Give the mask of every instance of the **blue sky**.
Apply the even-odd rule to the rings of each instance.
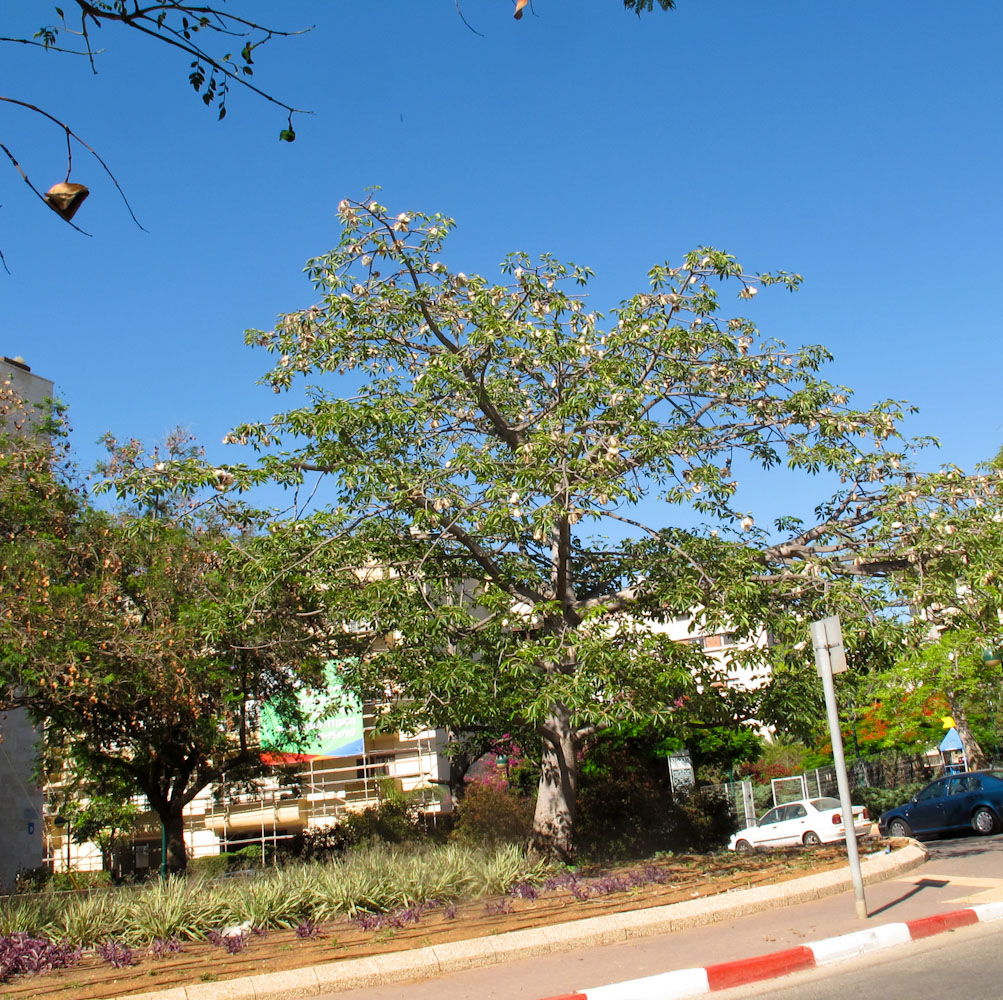
[[[94,235],[81,237],[38,203],[6,162],[0,163],[0,245],[12,273],[0,276],[0,354],[20,355],[70,403],[78,458],[88,466],[103,431],[154,441],[180,423],[223,459],[240,457],[218,443],[232,424],[270,414],[281,401],[256,383],[268,358],[242,345],[245,328],[271,328],[277,315],[314,301],[302,265],[337,242],[336,203],[378,183],[389,208],[447,212],[460,222],[445,256],[454,268],[497,275],[497,263],[508,250],[549,251],[595,269],[594,303],[602,310],[644,286],[646,268],[704,243],[734,252],[750,271],[786,268],[806,275],[797,296],[771,289],[749,310],[764,332],[793,344],[823,342],[837,356],[827,376],[855,389],[858,403],[889,397],[908,399],[922,410],[906,431],[940,436],[943,449],[928,460],[970,465],[995,453],[1003,441],[1000,405],[1001,95],[1003,4],[971,1],[852,4],[796,0],[678,0],[678,11],[635,18],[615,0],[534,0],[534,12],[514,22],[509,0],[461,0],[472,34],[450,0],[370,0],[366,2],[229,0],[229,8],[289,29],[316,25],[310,34],[270,43],[256,56],[257,84],[314,115],[297,118],[295,144],[277,142],[284,113],[234,89],[225,122],[217,123],[187,86],[187,59],[107,26],[96,77],[83,59],[5,45],[3,94],[36,103],[73,126],[111,165],[147,232],[137,229],[95,164],[77,152],[73,176],[93,192],[75,220]],[[63,177],[63,139],[58,131],[21,109],[0,104],[0,136],[42,190]],[[36,0],[3,7],[2,35],[28,34],[51,17],[52,4]],[[768,476],[759,492],[776,496],[778,479]]]

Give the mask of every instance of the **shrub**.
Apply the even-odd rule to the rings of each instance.
[[[226,853],[221,854],[194,858],[189,861],[187,870],[194,877],[206,879],[222,877],[228,869],[230,856]]]
[[[260,866],[262,857],[262,850],[261,845],[251,844],[237,850],[192,859],[188,865],[188,870],[192,875],[202,878],[215,878],[222,877],[227,871],[238,871]]]
[[[19,870],[15,877],[15,893],[35,893],[44,890],[52,878],[52,869],[46,865],[41,865],[33,868]]]
[[[870,786],[857,786],[851,790],[851,800],[853,804],[866,806],[872,819],[877,820],[882,813],[910,801],[924,787],[924,783],[917,782],[908,784],[892,789],[878,788]]]
[[[13,934],[0,937],[0,983],[5,982],[15,975],[21,974],[46,972],[53,969],[66,967],[76,962],[79,957],[79,950],[66,942],[58,942],[32,937],[27,934]]]
[[[301,861],[324,861],[343,856],[349,848],[362,844],[377,842],[396,844],[427,839],[427,830],[418,804],[393,786],[392,782],[382,782],[381,787],[382,800],[378,805],[370,806],[360,811],[345,813],[329,826],[307,830],[292,839],[288,853]]]
[[[500,843],[523,843],[528,839],[532,826],[534,804],[532,800],[512,794],[506,787],[473,782],[468,785],[463,798],[457,806],[452,837],[461,843],[477,845],[493,846]]]
[[[235,851],[229,852],[229,869],[237,869],[252,866],[260,865],[262,860],[263,854],[262,846],[259,844],[250,844]]]
[[[631,752],[629,748],[613,749],[602,747],[590,754],[590,767],[583,770],[579,791],[578,813],[575,836],[577,853],[593,862],[643,857],[668,847],[671,801],[666,782],[656,772],[659,763],[664,771],[664,761],[656,762]]]
[[[769,784],[772,779],[794,776],[803,773],[806,769],[809,752],[806,747],[798,743],[773,743],[764,746],[759,757],[742,768],[739,772],[749,775],[755,784]]]
[[[677,796],[671,816],[670,849],[681,852],[704,852],[724,846],[734,829],[735,824],[726,795],[708,788],[697,788],[686,795]]]
[[[355,841],[353,831],[340,822],[337,821],[328,826],[308,829],[292,838],[289,847],[289,855],[301,861],[310,863],[327,861],[342,856]]]

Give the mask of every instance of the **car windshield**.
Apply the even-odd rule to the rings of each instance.
[[[840,807],[840,803],[838,799],[831,797],[823,797],[816,799],[810,800],[810,804],[818,811],[823,811],[831,809],[835,809]]]

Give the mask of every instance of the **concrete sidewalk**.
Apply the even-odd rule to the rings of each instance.
[[[868,920],[858,920],[849,881],[835,894],[789,904],[807,890],[823,891],[815,876],[773,887],[788,890],[769,900],[760,899],[758,911],[730,915],[715,923],[700,923],[647,937],[633,936],[607,945],[577,946],[572,950],[503,961],[501,946],[497,965],[454,972],[441,971],[431,980],[343,990],[332,986],[321,995],[342,1000],[482,1000],[531,1000],[572,995],[581,990],[627,982],[668,972],[727,963],[738,963],[863,931],[881,941],[898,932],[878,930],[889,925],[939,917],[959,909],[1003,900],[1003,848],[987,852],[988,841],[974,838],[958,844],[951,857],[926,861],[926,849],[915,843],[890,855],[865,858],[865,870],[885,880],[867,884]],[[742,896],[734,892],[718,901]],[[951,925],[955,920],[930,922]]]
[[[326,964],[300,970],[190,986],[134,996],[132,1000],[273,1000],[330,995],[371,1000],[442,998],[488,1000],[492,996],[529,999],[570,994],[589,983],[601,985],[682,969],[744,959],[861,929],[865,924],[856,918],[848,868],[785,882],[657,907],[362,959]],[[865,856],[862,867],[868,888],[869,926],[884,922],[908,920],[958,908],[941,890],[952,885],[958,900],[985,888],[950,876],[917,879],[908,874],[927,860],[927,852],[920,844],[910,841],[893,851]]]

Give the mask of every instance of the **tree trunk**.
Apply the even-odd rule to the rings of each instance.
[[[947,692],[946,695],[955,727],[962,744],[968,767],[971,771],[985,768],[988,764],[985,754],[970,728],[965,709],[955,697],[953,692]]]
[[[564,704],[554,704],[545,720],[540,779],[533,828],[529,844],[529,853],[569,863],[574,860],[574,843],[573,839],[578,779],[577,744],[570,722],[570,713]]]
[[[166,836],[166,870],[168,874],[182,874],[186,871],[187,863],[187,857],[184,836],[184,829],[183,814],[181,809],[175,810],[171,809],[167,814],[160,817]]]

